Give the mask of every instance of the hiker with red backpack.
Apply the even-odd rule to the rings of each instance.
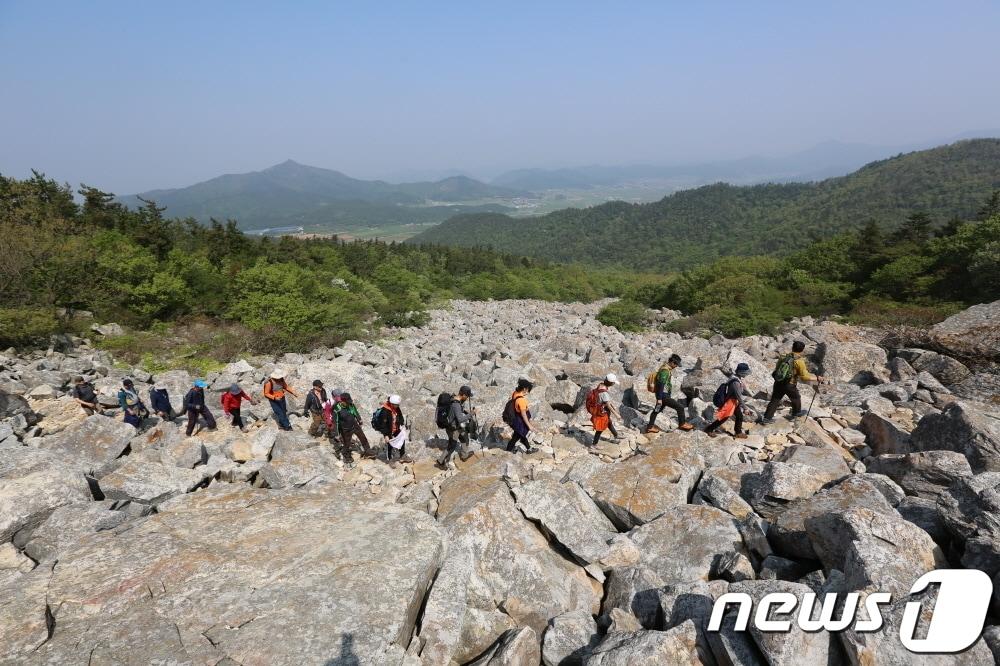
[[[732,416],[735,424],[734,437],[738,439],[746,439],[747,435],[742,430],[745,414],[749,411],[742,397],[748,393],[742,380],[750,374],[750,366],[745,363],[738,363],[734,375],[718,387],[713,398],[713,403],[716,407],[715,420],[704,431],[712,438],[717,436],[716,430]]]
[[[775,369],[771,374],[774,381],[771,397],[764,414],[758,422],[765,425],[774,422],[774,415],[783,398],[787,395],[792,405],[792,418],[802,416],[806,413],[802,409],[801,397],[797,385],[799,381],[823,383],[824,377],[809,372],[803,354],[805,347],[805,342],[798,340],[792,344],[792,353],[784,355],[779,359]]]
[[[527,454],[534,454],[538,450],[533,448],[528,438],[533,429],[530,411],[527,400],[527,396],[533,388],[533,383],[527,379],[521,378],[518,382],[515,390],[506,404],[502,414],[503,421],[513,429],[513,435],[506,448],[507,452],[516,453],[518,444],[523,443]]]
[[[612,416],[619,419],[621,418],[613,404],[608,389],[618,383],[618,377],[613,373],[608,373],[604,380],[588,393],[586,401],[586,408],[590,415],[595,434],[591,446],[596,446],[605,430],[610,430],[613,436],[617,439],[619,435],[612,420]]]
[[[647,380],[647,390],[655,394],[656,402],[650,416],[646,431],[647,435],[662,432],[655,424],[657,416],[667,407],[673,408],[676,412],[678,424],[677,429],[684,431],[689,431],[693,429],[692,425],[686,422],[685,409],[679,402],[671,397],[672,389],[672,371],[681,365],[682,359],[678,354],[672,354],[667,361],[654,373]]]

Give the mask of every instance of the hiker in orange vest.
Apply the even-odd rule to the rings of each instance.
[[[292,431],[287,414],[286,392],[297,397],[297,393],[287,384],[284,372],[279,369],[275,369],[263,386],[263,394],[270,403],[275,420],[281,430]]]
[[[619,435],[612,420],[612,416],[617,419],[621,418],[617,410],[612,403],[610,394],[607,390],[618,383],[618,377],[613,373],[608,373],[602,383],[591,390],[587,397],[586,404],[587,409],[590,414],[595,433],[591,446],[596,446],[605,430],[610,430],[613,436],[617,439]]]
[[[513,429],[513,435],[506,448],[507,452],[516,453],[518,444],[523,443],[527,454],[536,453],[538,449],[532,447],[529,437],[533,429],[530,410],[528,405],[527,396],[532,390],[534,386],[531,381],[521,378],[518,382],[515,390],[506,404],[502,415],[503,421]]]

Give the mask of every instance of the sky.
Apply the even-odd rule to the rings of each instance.
[[[643,163],[668,164],[790,153],[829,140],[893,146],[952,137],[963,132],[1000,127],[999,41],[1000,1],[683,2],[434,2],[120,2],[0,1],[0,174],[21,177],[36,169],[61,181],[91,185],[121,194],[190,184],[219,175],[260,169],[289,159],[366,178],[424,176],[454,170],[485,178],[511,168]]]

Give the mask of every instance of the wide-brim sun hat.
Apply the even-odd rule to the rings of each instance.
[[[270,377],[272,379],[280,380],[285,378],[285,372],[279,369],[276,369],[271,372]]]
[[[398,395],[394,394],[389,396],[389,403],[394,405],[398,405],[401,404],[401,397]]]
[[[234,395],[238,395],[243,392],[239,385],[235,384],[234,384],[230,386],[229,392]]]
[[[605,377],[605,382],[611,384],[618,384],[618,379],[616,373],[608,373]]]
[[[750,368],[748,364],[744,363],[739,363],[735,370],[735,374],[741,377],[746,376],[750,374]]]

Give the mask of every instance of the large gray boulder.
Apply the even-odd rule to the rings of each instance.
[[[160,463],[137,460],[128,460],[113,472],[100,478],[98,483],[105,498],[113,500],[134,502],[145,505],[156,505],[179,495],[192,491],[207,481],[206,475],[202,471],[182,468]]]
[[[58,507],[90,500],[92,496],[87,482],[82,473],[61,455],[26,447],[16,447],[4,450],[0,458],[0,544],[9,541],[14,534],[21,530],[34,527],[46,519]]]
[[[578,610],[551,619],[542,639],[542,663],[546,666],[579,666],[590,654],[592,650],[600,641],[597,623],[588,611]]]
[[[711,506],[685,505],[673,508],[655,520],[632,530],[629,535],[640,551],[642,565],[652,570],[667,584],[700,580],[708,580],[722,558],[729,554],[746,555],[742,539],[732,516]]]
[[[624,531],[652,520],[673,507],[687,504],[704,467],[704,460],[696,451],[691,439],[673,435],[663,437],[643,455],[636,455],[622,462],[602,465],[581,481],[582,486],[619,530]]]
[[[909,434],[895,422],[888,418],[873,412],[866,412],[857,428],[866,435],[866,442],[871,449],[873,455],[878,456],[886,454],[905,454],[910,452]]]
[[[863,506],[880,513],[892,514],[895,510],[873,484],[858,476],[853,476],[810,497],[793,501],[779,515],[768,531],[768,539],[777,554],[790,558],[819,559],[819,554],[807,529],[808,521],[819,516],[849,509],[856,506]],[[837,546],[842,534],[830,532],[822,534],[834,542],[823,546]]]
[[[594,614],[598,613],[602,588],[583,569],[554,550],[544,535],[519,511],[507,485],[499,477],[501,472],[484,459],[468,466],[462,475],[452,477],[442,484],[439,499],[438,517],[448,536],[448,556],[440,574],[459,585],[436,584],[430,593],[421,623],[421,638],[425,644],[424,651],[435,663],[466,662],[480,655],[507,630],[528,626],[542,636],[550,618],[573,610],[586,610]]]
[[[992,577],[1000,571],[1000,484],[1000,473],[992,472],[956,480],[938,499],[938,509],[947,529],[964,547],[961,561],[964,567],[983,570]]]
[[[97,532],[115,528],[124,523],[129,518],[125,512],[111,510],[112,501],[68,504],[55,509],[48,518],[35,527],[23,529],[14,535],[13,543],[36,562],[47,563],[60,559],[63,554],[83,543]]]
[[[866,460],[866,468],[869,472],[886,475],[897,483],[908,495],[934,500],[956,480],[960,478],[970,477],[973,473],[967,458],[963,454],[952,451],[934,450],[902,455],[882,455]]]
[[[634,615],[645,628],[656,628],[659,620],[660,608],[659,589],[664,587],[665,583],[658,573],[647,567],[639,565],[613,568],[609,572],[605,587],[605,592],[601,611],[603,616],[608,616],[613,609],[619,609]]]
[[[1000,471],[1000,418],[993,414],[977,410],[970,405],[956,401],[948,405],[942,412],[929,414],[922,418],[910,436],[913,448],[920,451],[941,450],[955,451],[966,455],[974,472],[993,471]]]
[[[831,381],[857,384],[862,386],[885,383],[889,377],[887,353],[878,346],[860,342],[832,342],[820,344],[817,349],[817,355],[822,367],[822,374]]]
[[[827,571],[835,569],[844,572],[848,590],[860,590],[870,586],[893,593],[894,598],[907,594],[914,580],[924,573],[947,565],[943,553],[926,532],[897,514],[875,511],[861,506],[816,516],[806,520],[806,528],[816,553]]]
[[[512,488],[518,507],[526,518],[538,523],[547,534],[564,547],[584,566],[598,562],[610,552],[609,542],[618,533],[614,526],[579,485],[573,482],[562,483],[554,480],[538,480]]]
[[[528,626],[523,628],[507,630],[485,654],[469,664],[469,666],[536,666],[541,660],[538,634]]]
[[[75,462],[83,473],[97,477],[102,476],[113,467],[114,461],[126,451],[132,438],[136,436],[135,428],[123,422],[100,415],[91,415],[84,420],[53,435],[42,439],[40,445],[41,449],[55,453]]]
[[[585,666],[661,666],[665,664],[685,664],[698,665],[703,663],[698,656],[697,635],[694,623],[689,621],[667,631],[642,630],[637,632],[609,634],[594,650],[590,657],[584,662]]]
[[[807,632],[800,628],[797,622],[792,621],[789,632],[764,632],[759,630],[753,622],[750,626],[750,632],[754,641],[770,666],[796,666],[802,664],[822,664],[835,663],[836,649],[833,636],[827,631]],[[761,599],[768,594],[779,592],[793,594],[800,599],[812,590],[804,584],[774,580],[758,580],[732,583],[729,588],[730,592],[747,594],[753,599],[755,609]]]
[[[11,607],[21,615],[11,624],[1,615],[6,637],[0,648],[0,662],[34,659],[42,663],[249,663],[292,664],[313,663],[402,664],[425,593],[441,563],[444,547],[441,529],[425,514],[400,507],[365,504],[331,487],[328,495],[254,490],[246,486],[193,493],[161,505],[161,511],[122,533],[100,532],[61,557],[58,567],[41,570],[42,594],[30,584],[4,596],[3,615]],[[49,640],[36,640],[47,619],[52,630]]]
[[[1000,360],[1000,300],[990,303],[973,306],[948,318],[931,328],[929,335],[934,344],[946,351],[965,358],[976,359],[980,358]]]
[[[969,368],[957,360],[948,356],[931,351],[917,350],[917,354],[907,354],[906,358],[917,372],[926,372],[946,386],[960,383],[972,374]],[[900,350],[901,353],[913,350]]]

